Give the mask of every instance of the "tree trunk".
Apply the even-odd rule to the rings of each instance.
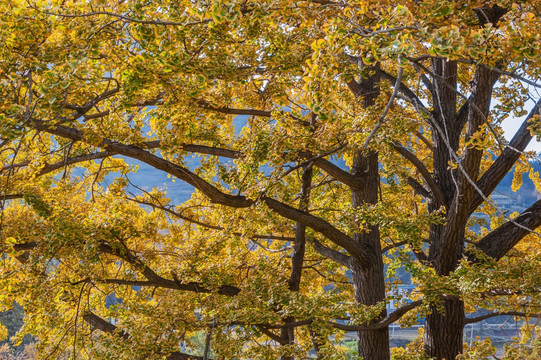
[[[462,225],[462,218],[457,220],[453,212],[459,204],[453,202],[458,196],[461,201],[463,194],[457,195],[459,173],[448,166],[455,161],[450,154],[458,150],[461,133],[465,122],[466,114],[457,114],[457,62],[440,59],[432,59],[432,65],[435,76],[433,78],[434,120],[432,136],[433,148],[433,177],[443,196],[443,204],[447,211],[447,225],[431,225],[429,236],[429,263],[438,271],[439,275],[446,275],[453,270],[460,256],[462,248],[456,249],[457,238],[463,239],[463,234],[458,229],[452,240],[447,234],[451,225],[454,231]],[[434,305],[430,305],[430,313],[426,319],[424,341],[426,355],[432,358],[439,359],[453,360],[462,350],[462,336],[465,316],[463,302],[457,298],[445,298],[440,308]],[[438,210],[439,205],[431,202],[428,209],[432,213]],[[453,217],[453,224],[449,224],[449,217],[452,212]],[[442,258],[446,264],[443,269],[441,265]]]
[[[379,229],[377,225],[369,225],[367,229],[353,235],[354,241],[367,251],[371,252],[370,258],[376,259],[369,264],[362,263],[352,255],[350,266],[352,271],[355,299],[359,304],[368,305],[375,305],[385,299],[385,286],[383,262],[382,258]],[[374,204],[378,203],[379,179],[378,156],[377,152],[371,152],[365,154],[358,152],[354,159],[353,174],[361,179],[362,185],[352,191],[352,204],[355,209],[365,204]],[[359,342],[358,343],[359,355],[365,360],[388,360],[390,356],[388,326],[380,330],[364,331],[358,331]],[[381,318],[386,315],[386,308],[380,314]]]
[[[463,351],[463,329],[465,324],[464,305],[463,301],[457,298],[447,298],[443,300],[443,312],[439,311],[433,304],[430,308],[431,312],[426,318],[424,342],[425,351],[428,356],[439,360],[453,360]]]
[[[374,305],[385,299],[385,286],[383,274],[383,262],[380,262],[372,267],[367,269],[362,267],[352,258],[351,264],[351,268],[353,276],[355,299],[358,303],[365,305]],[[362,331],[358,332],[359,341],[358,344],[359,356],[367,360],[386,360],[390,359],[389,344],[389,337],[388,326],[380,330]],[[386,310],[385,310],[379,315],[386,316]]]

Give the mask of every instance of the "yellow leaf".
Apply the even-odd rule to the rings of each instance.
[[[0,341],[2,341],[7,340],[8,336],[8,332],[7,328],[0,324]]]

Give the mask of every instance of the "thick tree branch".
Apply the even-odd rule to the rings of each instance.
[[[19,251],[28,251],[34,249],[36,246],[37,248],[37,242],[33,241],[31,242],[15,244],[12,246],[14,250],[14,251],[18,252]]]
[[[112,324],[99,316],[91,312],[87,312],[83,317],[84,321],[91,326],[92,329],[96,329],[109,334],[117,335],[124,340],[128,340],[131,336],[129,334],[122,330],[119,331],[117,326]],[[168,360],[202,360],[203,358],[199,356],[191,355],[175,351],[169,354],[166,358]]]
[[[491,23],[495,27],[497,27],[499,21],[510,9],[502,7],[498,5],[494,5],[492,6],[485,6],[478,8],[473,9],[478,18],[480,27],[486,25],[484,24]]]
[[[541,200],[539,200],[514,219],[505,223],[482,238],[475,246],[489,256],[497,260],[501,259],[505,255],[523,238],[531,232],[527,229],[534,230],[541,225]],[[515,224],[521,224],[524,227],[520,227]]]
[[[95,314],[91,312],[89,312],[83,315],[83,319],[90,325],[92,330],[97,329],[104,332],[111,334],[115,334],[119,336],[126,341],[129,337],[129,334],[122,330],[118,331],[118,327],[114,325]]]
[[[241,152],[227,149],[223,148],[212,147],[203,145],[185,144],[181,144],[180,147],[184,151],[197,153],[217,156],[229,158],[240,158],[244,156]]]
[[[541,318],[541,313],[528,313],[516,311],[505,311],[503,312],[495,312],[475,317],[471,318],[466,318],[465,320],[465,324],[469,324],[479,322],[493,317],[502,316],[514,316],[534,318]]]
[[[0,201],[9,200],[20,199],[24,197],[24,195],[22,194],[8,194],[4,195],[0,195]]]
[[[404,315],[411,310],[416,308],[422,304],[423,300],[419,300],[408,303],[397,309],[383,318],[374,323],[367,325],[346,325],[334,322],[330,323],[333,327],[341,330],[350,331],[367,331],[383,329],[392,323],[400,319]]]
[[[451,204],[448,209],[447,221],[439,247],[435,265],[436,272],[441,275],[446,275],[454,269],[462,253],[466,224],[470,215],[469,211],[472,199],[475,193],[475,182],[478,176],[483,153],[475,144],[468,144],[464,152],[462,161],[459,165],[461,170],[458,174],[456,189]],[[490,103],[492,95],[492,72],[487,66],[479,65],[472,83],[472,96],[468,113],[465,143],[470,142],[481,130],[482,124],[486,121],[490,107]],[[460,132],[462,128],[454,128]]]
[[[291,291],[299,291],[304,261],[306,242],[306,225],[298,221],[295,227],[295,239],[293,243],[293,251],[291,257],[291,272],[288,286]],[[309,205],[312,180],[313,178],[313,165],[311,163],[303,166],[303,171],[301,179],[301,189],[299,197],[299,210],[306,211]],[[289,338],[292,339],[293,335]]]
[[[535,105],[509,144],[484,174],[480,178],[477,183],[485,197],[488,197],[514,165],[522,153],[533,137],[528,127],[530,126],[529,121],[536,115],[540,114],[541,104],[541,98]],[[470,214],[474,212],[484,200],[481,194],[475,193],[470,206]]]
[[[188,183],[196,188],[209,198],[211,202],[237,208],[242,208],[252,206],[255,202],[241,195],[231,195],[223,192],[186,168],[159,157],[139,147],[131,145],[125,145],[118,142],[106,139],[102,139],[97,145],[104,148],[108,151],[139,160],[157,169],[172,175]],[[319,232],[352,254],[356,255],[360,261],[367,265],[376,260],[368,255],[370,251],[354,241],[349,237],[324,220],[302,211],[293,208],[286,204],[262,195],[261,200],[273,211],[291,220],[297,221]],[[40,120],[34,119],[32,123],[34,128],[75,141],[85,141],[83,135],[79,130],[58,125],[50,125]]]
[[[302,223],[327,237],[331,241],[347,250],[351,254],[357,257],[363,264],[367,265],[373,263],[374,259],[370,256],[370,249],[363,247],[363,244],[358,244],[353,241],[353,239],[342,232],[323,219],[314,216],[308,213],[298,210],[287,205],[265,196],[263,196],[262,199],[270,209],[282,216]]]
[[[357,178],[348,172],[342,169],[328,160],[323,158],[318,158],[314,160],[314,164],[322,170],[324,171],[335,179],[341,182],[351,188],[355,188],[361,185],[360,184]]]
[[[415,192],[415,193],[420,195],[428,199],[434,199],[431,193],[422,186],[421,184],[411,177],[407,177],[406,181],[412,188]]]
[[[168,161],[149,152],[139,147],[131,145],[125,145],[115,141],[107,139],[103,139],[97,145],[104,148],[108,151],[139,160],[157,169],[161,170],[182,180],[195,187],[209,198],[212,202],[238,208],[248,207],[255,203],[251,200],[247,199],[243,196],[238,196],[227,194],[223,192],[186,168]],[[59,125],[48,124],[40,120],[33,120],[33,126],[38,130],[46,132],[76,141],[85,141],[82,133],[76,129],[66,127]]]
[[[275,341],[281,345],[286,345],[286,343],[282,337],[283,336],[278,335],[271,331],[266,327],[258,324],[259,325],[253,325],[256,327],[264,334],[268,336],[271,339]]]
[[[349,256],[338,251],[325,246],[315,239],[311,239],[310,242],[315,251],[323,256],[341,264],[349,269],[349,264],[350,258]]]
[[[479,113],[483,113],[480,109],[479,104],[476,104],[473,102],[475,98],[474,94],[472,94],[468,97],[460,93],[459,94],[465,101],[458,111],[456,119],[458,124],[458,128],[462,129],[468,120],[469,113],[473,110]],[[491,92],[496,83],[502,74],[501,72],[494,68],[491,72],[491,76],[490,81],[487,85]],[[488,116],[484,115],[483,120],[486,121]]]
[[[260,110],[254,109],[240,109],[224,107],[212,105],[212,104],[205,100],[198,100],[197,103],[201,108],[222,113],[226,114],[239,115],[261,116],[262,117],[271,117],[271,111]]]
[[[416,134],[415,135],[425,144],[428,149],[432,149],[433,148],[433,144],[423,135],[425,134],[423,134],[418,131],[414,133]]]
[[[198,283],[193,282],[185,283],[180,282],[178,279],[171,280],[163,278],[157,274],[139,259],[137,258],[126,249],[119,249],[111,247],[109,244],[102,242],[99,246],[100,252],[113,255],[124,260],[134,266],[149,282],[149,283],[144,286],[149,286],[153,285],[159,287],[202,293],[210,293],[213,291],[205,287]],[[222,295],[233,296],[237,295],[241,290],[236,287],[227,285],[223,285],[218,288],[217,293]]]

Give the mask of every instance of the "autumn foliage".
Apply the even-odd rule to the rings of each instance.
[[[519,188],[526,173],[541,192],[541,180],[530,164],[536,155],[524,149],[541,131],[538,94],[541,52],[540,1],[526,1],[236,1],[65,1],[4,0],[0,4],[0,169],[1,229],[0,303],[3,310],[20,303],[26,315],[18,339],[28,332],[38,338],[37,351],[43,359],[70,355],[72,359],[345,359],[347,355],[341,340],[347,331],[358,332],[358,354],[366,360],[445,358],[477,359],[491,356],[493,349],[482,340],[464,349],[463,326],[504,313],[526,319],[540,315],[541,257],[538,228],[541,224],[540,200],[518,215],[504,212],[489,197],[507,173],[515,171],[514,188]],[[425,318],[424,332],[406,348],[389,349],[388,324],[410,325]],[[533,326],[525,321],[523,335],[508,351],[508,359],[535,357],[540,347]],[[164,174],[195,189],[187,200],[165,186],[154,187],[140,173]],[[397,296],[396,270],[407,270],[417,290]],[[501,124],[507,117],[521,124],[510,142],[504,138]],[[194,354],[197,336],[204,338],[204,351]],[[479,309],[487,309],[484,316],[469,315]],[[387,311],[389,301],[397,303],[396,310]]]

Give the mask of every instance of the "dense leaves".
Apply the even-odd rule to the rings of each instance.
[[[387,326],[395,321],[407,326],[426,316],[425,333],[405,349],[393,349],[392,358],[484,358],[494,351],[483,340],[462,349],[462,327],[481,318],[464,316],[481,308],[491,315],[539,316],[541,274],[539,236],[534,230],[541,225],[537,202],[522,214],[506,214],[489,198],[495,187],[514,166],[513,189],[519,189],[525,172],[539,188],[539,176],[529,164],[536,154],[524,151],[534,135],[539,135],[539,105],[536,93],[540,57],[539,4],[535,1],[243,1],[5,1],[0,3],[0,121],[1,245],[3,251],[0,302],[4,311],[19,303],[26,313],[19,340],[28,332],[39,339],[37,350],[44,359],[59,355],[97,359],[187,359],[199,345],[197,356],[236,359],[346,358],[347,348],[340,343],[345,331],[359,331],[359,354],[367,359],[389,359]],[[525,321],[523,338],[507,350],[511,359],[539,352],[536,331]],[[398,283],[390,281],[397,269],[406,269],[417,289],[409,295],[396,292]],[[502,123],[508,117],[523,124],[509,144],[503,137]],[[175,195],[173,180],[195,188],[188,200]],[[155,186],[148,173],[168,175],[168,186]],[[385,309],[391,299],[399,306],[392,312]]]

